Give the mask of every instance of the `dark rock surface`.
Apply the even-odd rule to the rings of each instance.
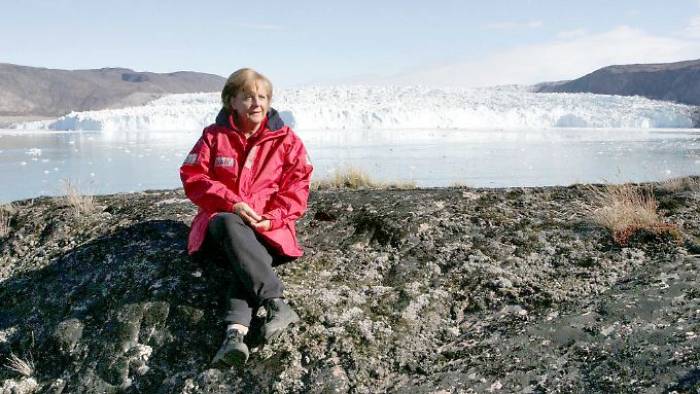
[[[185,71],[170,73],[137,72],[123,68],[108,68],[88,70],[63,70],[32,67],[0,63],[0,117],[20,117],[35,116],[42,117],[61,116],[72,111],[96,110],[141,105],[165,94],[221,91],[226,79],[217,75]]]
[[[637,95],[659,100],[664,100],[693,105],[700,105],[700,59],[682,62],[659,64],[618,65],[605,67],[577,79],[563,82],[545,83],[537,85],[536,90],[540,92],[548,92],[591,93],[630,96]]]
[[[286,297],[303,319],[274,344],[254,350],[245,370],[215,370],[208,364],[223,338],[222,312],[228,273],[215,258],[191,260],[184,252],[188,226],[196,210],[179,189],[97,197],[100,208],[93,214],[78,216],[58,198],[16,202],[9,233],[0,239],[0,358],[14,354],[34,362],[32,378],[24,378],[6,368],[0,370],[1,392],[87,392],[180,393],[269,392],[400,392],[423,393],[472,392],[698,392],[700,388],[700,288],[699,284],[700,190],[690,187],[655,190],[665,219],[680,226],[688,238],[685,244],[647,234],[635,237],[625,248],[613,244],[609,233],[577,214],[576,204],[586,199],[584,186],[494,190],[458,188],[406,190],[313,191],[309,211],[299,224],[300,241],[306,246],[306,256],[277,269],[286,285]]]

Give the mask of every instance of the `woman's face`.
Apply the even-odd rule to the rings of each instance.
[[[262,123],[266,116],[269,108],[269,96],[259,83],[256,83],[253,89],[240,91],[236,96],[232,97],[230,103],[232,110],[236,112],[243,128],[249,128],[257,126]]]

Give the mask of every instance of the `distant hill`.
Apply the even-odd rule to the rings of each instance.
[[[540,92],[567,92],[574,93],[585,92],[603,94],[631,96],[636,95],[647,97],[653,99],[664,100],[693,105],[700,105],[700,59],[682,62],[659,64],[616,65],[602,68],[575,80],[559,82],[549,82],[536,85],[536,90]]]
[[[63,70],[32,67],[0,63],[0,116],[9,117],[47,117],[60,116],[73,111],[95,110],[139,105],[165,94],[220,91],[226,78],[211,74],[184,71],[169,73],[138,72],[124,68],[106,68],[90,70]]]

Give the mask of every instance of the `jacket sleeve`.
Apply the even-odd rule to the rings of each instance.
[[[202,209],[213,212],[232,212],[234,204],[243,200],[235,192],[231,190],[223,183],[213,178],[210,171],[212,150],[210,142],[206,130],[186,158],[180,169],[180,177],[182,181],[185,193],[189,199]]]
[[[279,190],[272,198],[266,207],[267,211],[261,217],[271,220],[271,225],[270,230],[278,229],[290,221],[294,221],[303,215],[307,208],[310,180],[313,167],[309,161],[307,153],[303,144],[300,139],[296,138],[286,155],[284,164],[282,169],[283,173],[279,186]]]

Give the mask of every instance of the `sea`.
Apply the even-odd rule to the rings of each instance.
[[[387,130],[299,131],[314,166],[313,179],[320,180],[350,168],[360,169],[377,181],[414,183],[420,187],[470,186],[475,187],[509,187],[656,181],[683,176],[700,174],[700,129],[563,129],[541,130]],[[106,194],[181,187],[178,168],[202,131],[141,131],[119,132],[72,131],[68,132],[0,130],[0,199],[2,203],[41,196],[64,194],[67,182],[86,194]]]

